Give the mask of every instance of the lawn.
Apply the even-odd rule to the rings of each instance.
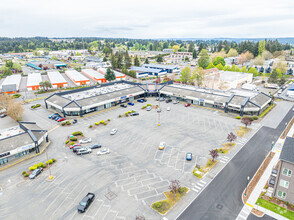
[[[285,217],[289,219],[293,219],[294,220],[294,212],[290,211],[275,204],[263,199],[259,198],[256,203],[256,204],[259,203],[259,206],[263,207],[276,213]]]
[[[188,188],[184,187],[181,187],[176,195],[172,192],[169,191],[165,192],[164,193],[167,199],[165,199],[165,200],[153,203],[151,207],[155,210],[162,214],[164,214],[171,208],[175,205],[177,201],[178,201],[188,192]]]

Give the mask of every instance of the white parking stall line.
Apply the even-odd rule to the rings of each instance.
[[[208,183],[202,180],[200,182],[204,184]]]
[[[201,190],[202,187],[196,186],[193,187],[199,190]]]
[[[192,190],[196,192],[197,193],[200,191],[198,190],[193,187]]]

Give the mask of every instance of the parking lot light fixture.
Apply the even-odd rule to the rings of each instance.
[[[272,150],[274,146],[274,141],[272,141],[271,148],[270,152],[269,157],[271,157]]]
[[[48,159],[48,155],[46,150],[46,155],[48,163],[49,177],[50,181],[53,177],[52,174],[51,175],[50,164]]]
[[[246,188],[244,196],[246,197],[247,193],[247,190],[250,177],[248,175],[247,177],[247,181]]]

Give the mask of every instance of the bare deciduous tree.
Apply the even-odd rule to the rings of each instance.
[[[212,157],[212,161],[213,163],[216,158],[217,160],[218,155],[219,157],[217,149],[213,149],[209,151],[210,153],[208,154]]]
[[[175,198],[176,196],[176,194],[180,188],[180,184],[179,180],[174,180],[170,182],[170,187],[169,185],[170,192],[176,193],[175,194]]]
[[[243,117],[241,121],[241,123],[243,123],[246,127],[251,125],[252,121],[251,118],[247,117]]]
[[[237,137],[234,133],[230,132],[227,137],[227,141],[232,142],[234,142],[237,138]]]

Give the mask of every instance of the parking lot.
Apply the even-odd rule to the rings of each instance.
[[[77,124],[67,127],[59,127],[49,133],[49,138],[53,141],[48,150],[49,158],[55,157],[57,161],[51,169],[55,179],[51,182],[44,180],[49,176],[47,170],[34,180],[24,180],[19,174],[29,166],[21,164],[11,169],[15,172],[15,177],[11,177],[13,183],[2,192],[0,204],[0,218],[13,219],[26,216],[36,220],[42,217],[50,219],[134,219],[138,215],[143,215],[148,219],[159,219],[163,218],[149,207],[153,202],[164,199],[163,191],[168,191],[169,181],[176,179],[180,181],[181,185],[197,189],[188,193],[194,195],[199,187],[203,186],[207,183],[193,176],[192,171],[196,164],[205,165],[209,156],[209,150],[221,146],[226,140],[227,134],[235,129],[240,125],[240,121],[224,116],[219,111],[198,108],[191,106],[186,108],[182,103],[176,104],[161,102],[161,109],[160,118],[155,109],[148,111],[140,109],[145,103],[134,102],[136,105],[125,108],[117,108],[80,119]],[[110,154],[97,156],[96,152],[101,149],[94,149],[91,154],[78,156],[64,146],[65,138],[75,131],[82,131],[86,137],[92,137],[92,142],[84,146],[97,143],[102,144],[102,148],[110,148]],[[51,113],[42,108],[28,113],[32,110],[26,109],[25,120],[37,121],[38,125],[48,130],[58,124],[47,117]],[[96,194],[95,200],[86,213],[82,214],[77,213],[77,204],[89,191]],[[139,112],[139,116],[118,118],[118,114],[122,115],[130,109]],[[98,121],[111,119],[107,126],[101,125],[91,129],[88,127]],[[0,184],[6,182],[5,175],[10,172],[7,170],[1,173]],[[164,150],[159,150],[158,146],[161,141],[165,141],[167,145]],[[186,152],[192,152],[193,156],[192,161],[186,161]],[[229,159],[224,156],[220,156],[222,166]],[[108,134],[112,128],[117,128],[118,132],[114,135]],[[146,103],[159,104],[152,97]],[[45,155],[41,155],[36,161],[46,161]],[[171,106],[171,111],[166,110],[167,106]],[[157,125],[160,119],[160,126]],[[183,203],[179,207],[183,208]]]

